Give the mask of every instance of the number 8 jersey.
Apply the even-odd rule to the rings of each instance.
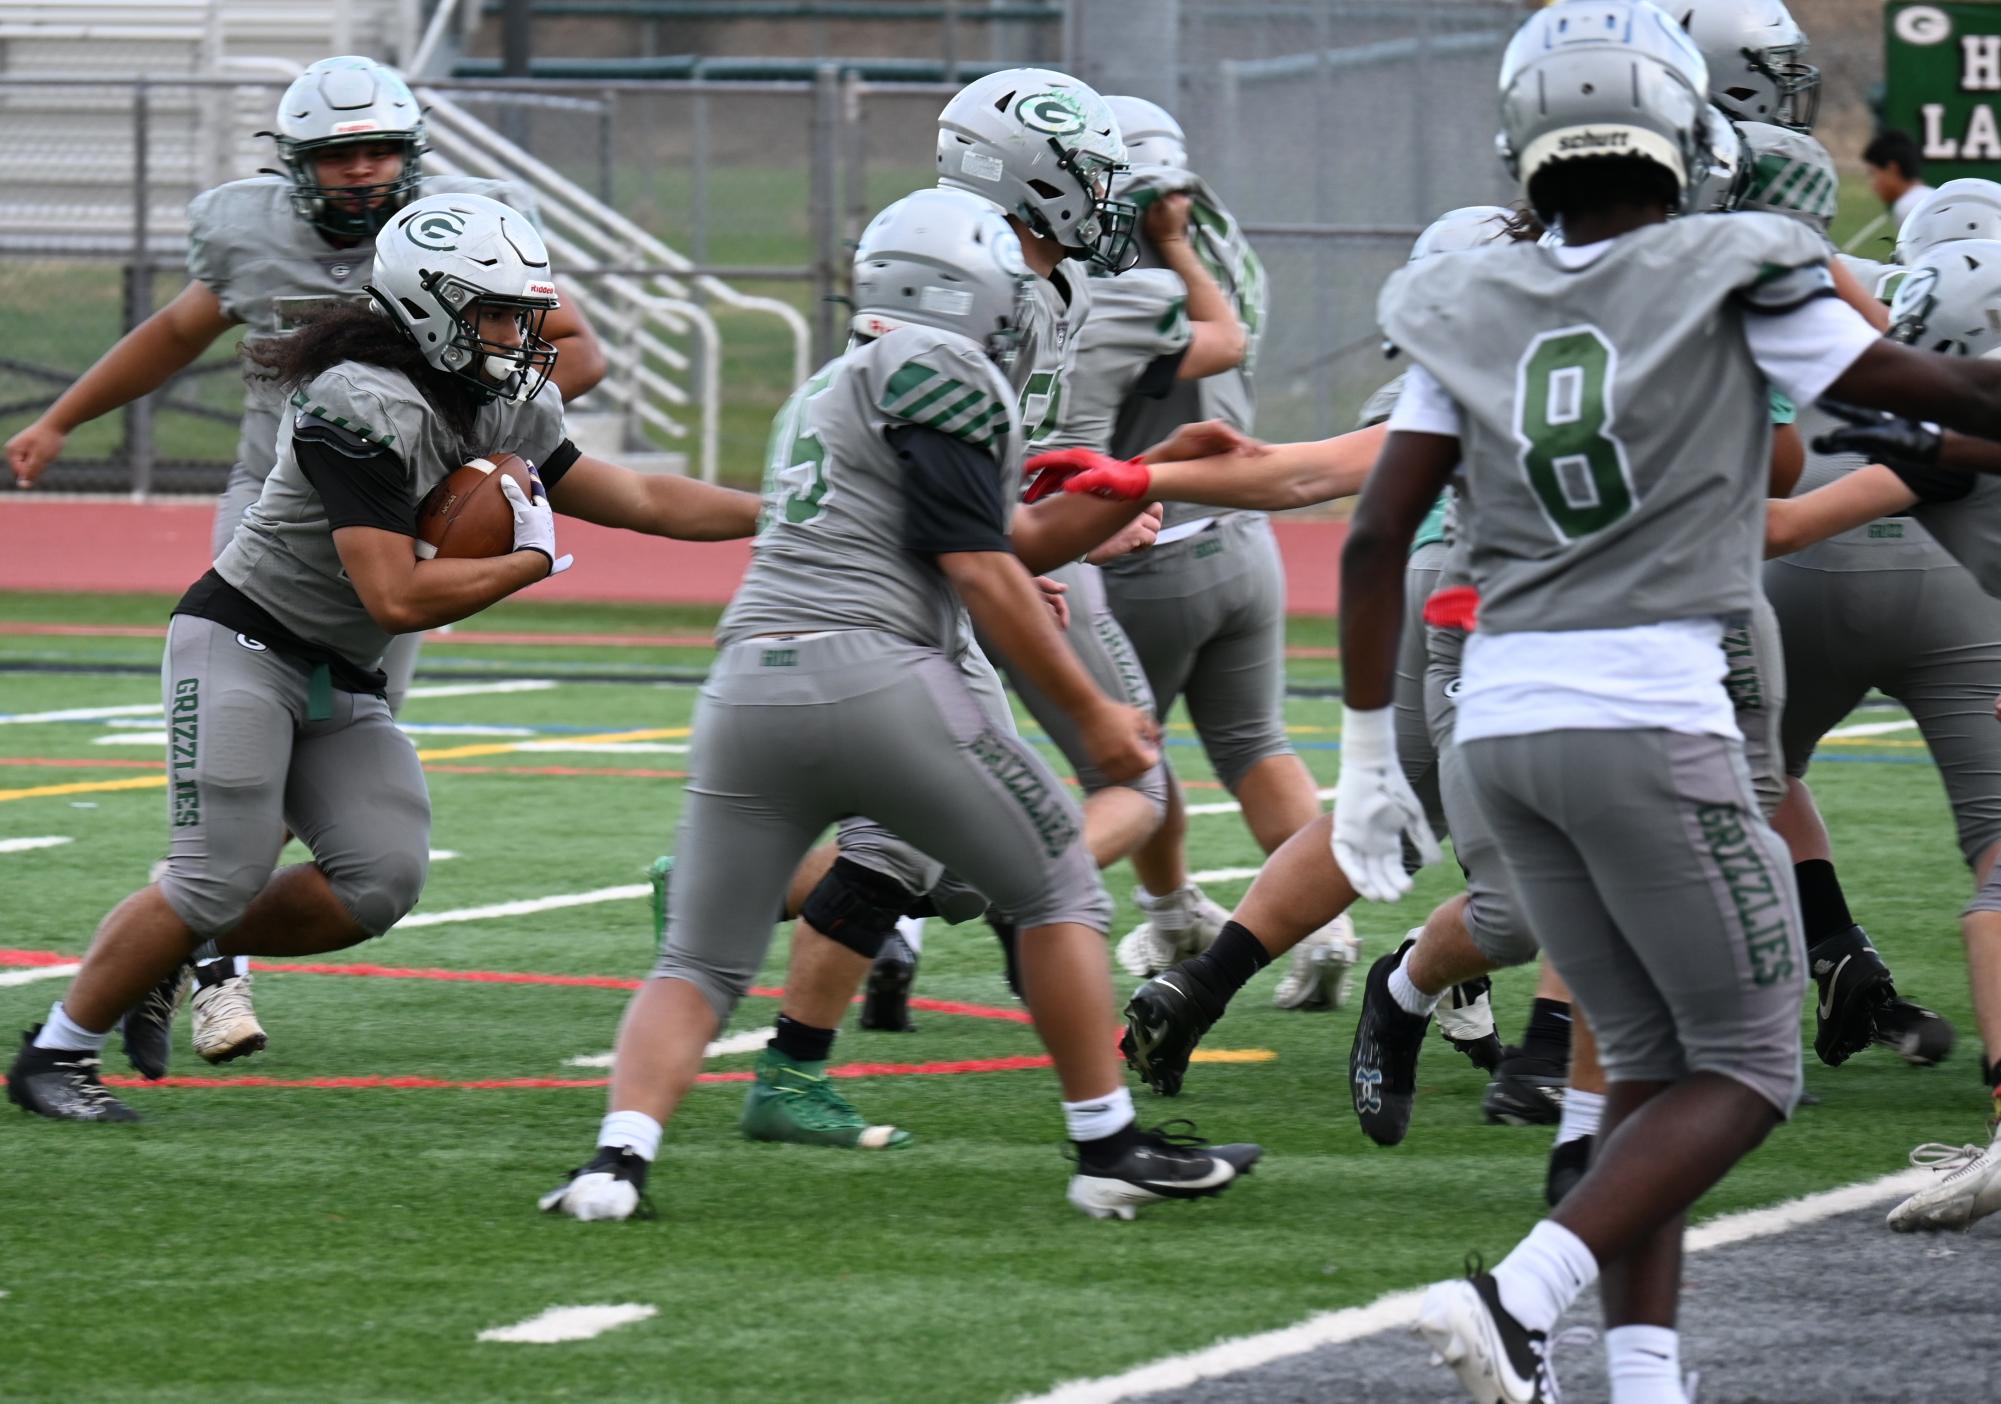
[[[1803,225],[1776,214],[1698,215],[1642,228],[1584,249],[1503,243],[1408,264],[1387,280],[1378,307],[1384,331],[1456,404],[1466,492],[1460,515],[1471,539],[1471,566],[1481,592],[1480,629],[1485,633],[1628,628],[1675,620],[1738,615],[1749,609],[1761,560],[1771,432],[1769,385],[1747,334],[1747,319],[1780,316],[1832,293],[1825,243]],[[1797,366],[1816,393],[1856,355],[1855,345],[1828,346],[1835,368]]]

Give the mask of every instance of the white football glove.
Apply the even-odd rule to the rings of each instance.
[[[1344,707],[1340,774],[1336,788],[1332,844],[1333,856],[1357,892],[1369,900],[1394,903],[1410,890],[1413,882],[1404,869],[1403,840],[1407,835],[1416,849],[1422,866],[1438,861],[1442,855],[1418,800],[1401,771],[1395,748],[1392,707],[1363,711]]]
[[[570,568],[574,556],[557,554],[553,513],[546,498],[538,493],[532,498],[524,494],[513,478],[503,475],[501,489],[513,509],[514,551],[530,549],[543,553],[551,562],[550,576]]]

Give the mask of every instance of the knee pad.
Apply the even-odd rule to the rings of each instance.
[[[716,1015],[719,1029],[726,1027],[737,1004],[749,988],[756,971],[727,969],[702,959],[696,953],[671,947],[661,949],[648,979],[676,979],[695,986]]]
[[[272,871],[269,867],[243,868],[225,872],[206,870],[189,873],[176,871],[171,865],[157,882],[162,894],[177,916],[200,937],[213,938],[226,934],[239,923],[246,909],[268,881]]]
[[[369,863],[353,872],[326,873],[331,889],[357,923],[371,937],[382,935],[411,911],[421,894],[428,869],[428,850],[387,852],[373,858]]]
[[[1469,888],[1470,899],[1465,916],[1467,932],[1474,946],[1499,968],[1509,968],[1530,963],[1540,954],[1539,941],[1525,927],[1512,901]]]
[[[878,955],[894,928],[895,921],[911,907],[912,894],[896,881],[841,856],[811,892],[801,908],[800,916],[825,936],[872,960]]]

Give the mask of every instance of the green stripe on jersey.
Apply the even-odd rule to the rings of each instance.
[[[351,421],[343,416],[335,414],[324,406],[314,403],[301,391],[295,391],[290,398],[291,405],[314,417],[349,431],[366,441],[375,443],[385,448],[393,447],[395,434],[384,434],[362,421]]]
[[[1173,332],[1179,324],[1185,322],[1186,298],[1177,298],[1172,301],[1156,324],[1156,331],[1164,335]]]
[[[915,362],[905,364],[892,375],[886,387],[881,401],[882,407],[886,409],[934,377],[938,372]]]

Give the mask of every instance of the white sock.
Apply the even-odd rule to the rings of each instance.
[[[1405,1012],[1422,1017],[1431,1015],[1443,994],[1427,994],[1420,990],[1409,977],[1406,970],[1413,951],[1407,951],[1396,969],[1389,978],[1389,989],[1395,1001]]]
[[[1078,1142],[1099,1140],[1118,1132],[1135,1120],[1135,1113],[1130,1092],[1125,1086],[1119,1086],[1105,1096],[1078,1102],[1062,1102],[1068,1138]]]
[[[1559,1128],[1554,1144],[1560,1145],[1576,1139],[1597,1136],[1601,1122],[1606,1094],[1579,1090],[1573,1087],[1565,1091]]]
[[[897,919],[895,928],[914,954],[921,953],[926,918],[905,916]]]
[[[1612,1404],[1686,1404],[1685,1386],[1679,1360],[1678,1333],[1672,1329],[1648,1325],[1633,1325],[1608,1329],[1604,1334]]]
[[[1180,900],[1187,889],[1183,887],[1165,895],[1155,895],[1142,886],[1135,890],[1135,903],[1148,917],[1149,922],[1158,932],[1178,934],[1185,931],[1193,922],[1194,914],[1190,903]]]
[[[632,1151],[648,1162],[655,1161],[663,1135],[663,1125],[642,1112],[629,1110],[609,1112],[602,1121],[597,1144]]]
[[[1579,1294],[1598,1278],[1598,1264],[1590,1251],[1576,1235],[1552,1220],[1545,1219],[1492,1271],[1503,1307],[1527,1329],[1548,1332]]]
[[[34,1040],[34,1047],[53,1050],[101,1052],[109,1032],[91,1032],[75,1022],[68,1016],[62,1003],[59,1001],[52,1005],[49,1015],[41,1031]]]

